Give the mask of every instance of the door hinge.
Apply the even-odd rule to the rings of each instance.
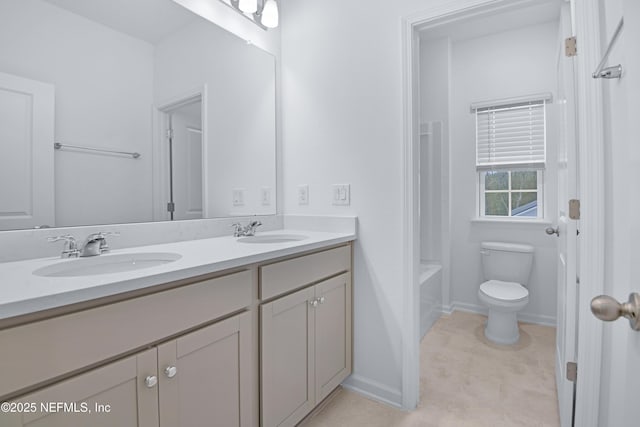
[[[173,202],[168,202],[167,205],[167,211],[171,213],[175,212],[175,203]]]
[[[570,37],[565,39],[565,56],[570,57],[576,56],[577,54],[577,41],[576,37]]]
[[[581,219],[580,218],[580,200],[576,199],[573,199],[569,200],[569,215],[570,219],[577,220]]]
[[[173,128],[172,130],[171,128],[166,130],[166,138],[168,139],[172,139],[174,134],[173,132]]]
[[[577,379],[577,363],[575,362],[567,362],[566,369],[566,379],[570,381],[575,383]]]

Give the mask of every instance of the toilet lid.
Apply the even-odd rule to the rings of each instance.
[[[480,289],[485,295],[496,299],[508,301],[515,301],[525,299],[528,295],[528,291],[525,287],[518,283],[512,282],[507,282],[496,280],[490,280],[481,284]]]

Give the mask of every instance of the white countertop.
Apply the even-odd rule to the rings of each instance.
[[[100,256],[105,257],[117,254],[156,252],[169,252],[181,255],[180,259],[163,265],[125,272],[73,277],[45,277],[34,275],[34,270],[53,264],[72,262],[76,259],[63,260],[58,257],[41,258],[12,262],[0,263],[0,320],[8,318],[149,287],[177,280],[265,261],[272,259],[355,240],[356,234],[286,229],[260,233],[255,235],[284,234],[301,234],[309,237],[303,240],[281,243],[238,243],[236,238],[230,236],[137,247],[118,250]]]

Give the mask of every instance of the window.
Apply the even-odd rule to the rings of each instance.
[[[546,121],[545,102],[551,95],[538,95],[532,97],[520,98],[511,102],[497,101],[495,103],[472,106],[476,114],[476,165],[479,183],[478,211],[479,217],[543,218],[543,172],[546,160]]]
[[[497,170],[480,172],[480,216],[498,216],[517,217],[538,218],[542,217],[542,170],[515,170],[511,171]]]

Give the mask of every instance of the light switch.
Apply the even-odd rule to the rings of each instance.
[[[261,190],[261,202],[263,206],[270,206],[271,204],[271,188],[269,187],[262,187]]]
[[[244,201],[245,197],[244,196],[245,190],[241,188],[237,188],[232,190],[232,196],[233,206],[244,206]]]
[[[346,206],[350,205],[350,184],[334,184],[333,187],[333,196],[332,200],[334,205]]]
[[[309,203],[309,186],[307,185],[302,185],[298,186],[298,204],[301,205],[308,205]]]

